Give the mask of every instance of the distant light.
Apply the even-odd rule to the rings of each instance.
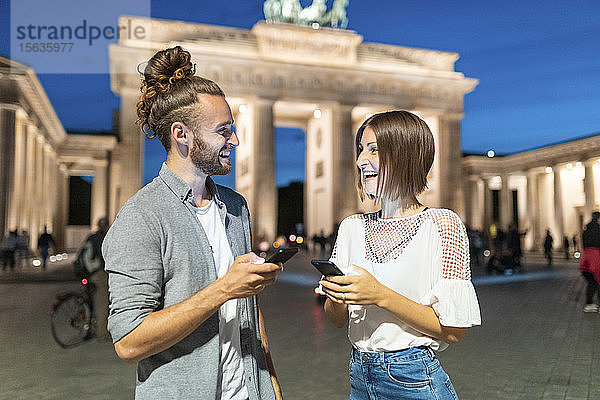
[[[67,260],[68,258],[68,254],[66,253],[62,253],[63,260]]]
[[[84,277],[81,281],[81,282],[83,285],[87,285],[88,284],[88,280],[85,278]]]
[[[302,244],[304,240],[303,237],[299,236],[296,238],[296,242],[299,244]]]
[[[263,241],[259,243],[259,250],[263,251],[264,252],[268,250],[270,246],[268,242],[267,241]]]
[[[312,24],[312,28],[316,30],[320,28],[320,24],[316,22],[315,22],[313,23]]]
[[[313,113],[314,118],[318,119],[321,118],[322,114],[321,110],[319,109],[315,109]]]
[[[273,247],[277,249],[278,248],[280,247],[280,243],[278,241],[274,241],[276,242],[273,242]]]
[[[41,261],[38,259],[33,259],[32,263],[33,267],[39,267],[41,265]]]
[[[316,295],[320,295],[322,294],[319,288],[319,286],[318,286],[314,288],[314,292]]]
[[[292,234],[289,237],[289,241],[292,242],[296,241],[296,237],[297,239],[296,235]]]
[[[577,168],[581,168],[582,167],[582,163],[580,162],[576,162],[576,166]]]
[[[57,254],[56,257],[56,261],[61,261],[63,259],[62,254]]]
[[[56,262],[56,256],[53,255],[49,257],[50,262]]]
[[[247,106],[245,104],[241,104],[238,109],[241,114],[244,114],[247,110]]]
[[[267,254],[265,251],[263,251],[259,253],[259,257],[266,258]]]
[[[485,257],[489,257],[491,253],[490,250],[485,249],[483,253]]]
[[[487,152],[487,156],[490,158],[493,158],[495,156],[495,152],[494,150],[490,150]]]
[[[574,254],[574,258],[577,259],[579,259],[581,257],[581,253],[578,251],[577,250]]]
[[[553,170],[552,167],[546,167],[545,170],[546,173],[548,174],[552,173]]]
[[[569,168],[569,170],[573,168],[573,164],[572,163],[568,163],[566,166],[568,170]]]

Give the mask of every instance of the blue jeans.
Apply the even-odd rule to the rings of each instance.
[[[448,400],[458,400],[458,397],[448,376],[442,368],[433,351],[427,347],[414,347],[402,351],[377,353],[365,352],[353,349],[349,370],[351,389],[350,400],[424,399]]]

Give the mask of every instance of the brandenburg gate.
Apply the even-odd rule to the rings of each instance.
[[[136,192],[142,183],[144,137],[135,124],[140,82],[137,66],[145,62],[158,50],[179,44],[191,53],[199,75],[217,82],[225,92],[235,118],[240,144],[236,151],[235,186],[247,199],[252,217],[255,240],[272,240],[277,232],[277,192],[275,176],[274,126],[297,127],[306,131],[306,174],[304,204],[306,233],[310,236],[323,230],[327,235],[345,216],[370,208],[369,204],[361,204],[355,189],[354,136],[358,127],[369,114],[392,109],[404,109],[417,113],[428,123],[436,140],[436,156],[429,180],[429,188],[420,199],[432,207],[444,206],[463,214],[461,131],[464,96],[475,88],[478,81],[455,71],[454,66],[459,54],[454,53],[364,42],[363,37],[354,31],[293,24],[258,22],[251,30],[183,22],[123,16],[119,23],[145,27],[145,39],[123,38],[109,49],[112,90],[121,98],[120,127],[120,204]]]

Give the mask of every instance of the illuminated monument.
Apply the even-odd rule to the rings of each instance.
[[[460,128],[464,96],[476,86],[478,81],[453,70],[458,54],[364,42],[362,36],[352,31],[323,27],[312,19],[323,16],[322,10],[305,18],[310,27],[284,23],[259,22],[250,30],[182,22],[122,16],[121,24],[131,23],[143,27],[148,34],[145,40],[123,38],[110,48],[111,87],[121,98],[120,128],[122,133],[120,171],[121,180],[120,199],[121,204],[141,187],[144,139],[135,125],[136,115],[135,106],[141,82],[135,68],[161,49],[179,44],[191,53],[199,75],[215,81],[223,88],[234,113],[240,144],[236,151],[236,188],[248,201],[252,217],[254,238],[271,240],[276,235],[277,197],[275,170],[274,126],[297,127],[306,131],[305,223],[308,236],[323,230],[327,234],[345,217],[369,206],[360,204],[354,185],[354,160],[353,137],[358,127],[370,113],[393,109],[407,109],[419,114],[433,130],[438,150],[430,178],[430,188],[421,199],[431,206],[444,206],[463,213]]]
[[[306,132],[305,224],[309,235],[323,231],[328,234],[343,217],[371,206],[360,202],[354,188],[353,135],[369,113],[392,109],[408,109],[424,117],[435,135],[437,152],[428,189],[420,198],[426,205],[452,208],[473,228],[488,230],[492,225],[505,230],[510,222],[517,222],[521,231],[529,229],[524,241],[527,249],[540,249],[545,229],[549,228],[559,248],[562,235],[573,236],[589,219],[592,210],[600,208],[600,134],[502,157],[465,156],[461,153],[460,130],[464,96],[478,83],[453,70],[458,54],[363,42],[356,32],[327,28],[322,25],[344,26],[346,0],[337,0],[336,20],[315,1],[315,8],[302,14],[302,26],[285,23],[258,22],[251,30],[123,16],[121,24],[143,25],[149,35],[145,40],[124,39],[110,48],[111,89],[121,97],[121,113],[116,131],[119,137],[66,134],[32,68],[0,57],[0,233],[26,228],[31,234],[32,246],[46,224],[62,248],[76,248],[92,227],[67,226],[70,175],[93,176],[90,213],[92,223],[105,214],[112,220],[124,202],[142,186],[144,138],[135,125],[135,107],[141,81],[136,72],[137,65],[148,60],[157,50],[179,44],[192,52],[199,74],[214,80],[223,87],[232,106],[241,142],[236,155],[236,188],[247,197],[252,213],[255,238],[273,239],[276,230],[277,198],[275,183],[274,126],[299,127]],[[268,1],[273,22],[278,18],[301,19],[296,0]]]
[[[93,224],[109,212],[109,188],[118,186],[117,179],[110,185],[109,172],[111,152],[117,146],[117,139],[113,136],[67,134],[64,129],[34,71],[25,65],[0,57],[0,234],[4,235],[11,230],[26,230],[30,233],[32,250],[36,248],[37,240],[45,224],[56,239],[58,249],[75,248],[90,231],[90,226],[68,226],[69,176],[94,176],[91,195],[90,216]]]

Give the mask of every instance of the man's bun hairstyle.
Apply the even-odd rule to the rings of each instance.
[[[141,93],[137,106],[137,123],[148,138],[158,137],[168,153],[170,149],[170,130],[173,122],[181,122],[189,126],[191,115],[191,106],[198,102],[197,94],[205,94],[225,97],[223,92],[217,84],[207,79],[195,75],[195,66],[191,61],[191,54],[178,46],[172,48],[159,51],[150,59],[144,69],[142,76]]]

